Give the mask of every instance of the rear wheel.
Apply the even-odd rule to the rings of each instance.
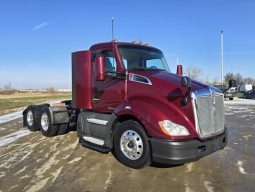
[[[32,107],[28,107],[27,111],[26,111],[24,119],[25,123],[25,124],[30,131],[37,131],[39,130],[39,126],[38,128],[36,121],[36,116],[34,107],[30,106]]]
[[[114,136],[114,145],[115,153],[120,162],[129,167],[137,169],[142,168],[150,164],[150,149],[148,141],[147,136],[141,125],[137,122],[132,120],[128,120],[123,122],[117,127],[116,128]]]
[[[52,121],[49,109],[47,108],[49,107],[43,107],[41,110],[39,121],[41,131],[44,136],[48,137],[55,136],[57,132],[57,128],[59,128],[55,125],[52,125]]]

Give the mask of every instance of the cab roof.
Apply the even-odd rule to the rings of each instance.
[[[116,46],[115,47],[119,45],[129,45],[143,47],[148,47],[156,49],[158,48],[156,48],[144,43],[135,41],[133,42],[122,42],[112,41],[110,42],[105,42],[92,45],[90,48],[91,51],[101,49],[107,48],[111,48],[112,46]]]

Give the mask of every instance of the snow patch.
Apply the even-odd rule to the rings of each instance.
[[[68,164],[72,164],[73,163],[81,160],[83,158],[79,157],[74,159],[73,160],[68,162]]]
[[[21,110],[20,110],[16,112],[11,113],[4,115],[0,116],[0,124],[8,122],[22,117],[22,113],[24,109],[23,109]],[[54,103],[58,103],[62,101],[59,100],[51,100],[46,102],[44,102],[50,104]]]
[[[22,110],[20,111],[15,112],[0,116],[0,124],[8,122],[14,120],[18,118],[21,118],[22,116]]]
[[[20,170],[13,175],[17,175],[25,171],[25,169],[29,166],[26,166]]]
[[[56,172],[51,173],[53,176],[53,181],[52,182],[54,183],[56,179],[57,179],[61,172],[63,168],[63,166],[61,167],[60,168],[56,170]]]
[[[242,118],[246,118],[245,119],[250,117],[254,115],[241,115],[238,117]]]
[[[1,178],[5,176],[5,172],[0,172],[0,178]]]
[[[105,185],[104,190],[107,190],[111,182],[112,174],[112,172],[110,171],[107,173],[109,174],[107,180],[105,181],[106,187]]]
[[[235,113],[225,113],[225,115],[233,115]]]
[[[253,105],[254,107],[255,103],[255,100],[249,99],[242,99],[238,98],[240,99],[229,101],[228,101],[223,102],[227,105]]]
[[[11,189],[13,189],[19,187],[19,185],[15,185],[10,188]]]
[[[70,157],[70,155],[67,155],[61,159],[68,159],[66,158]]]
[[[50,178],[46,178],[46,179],[41,180],[37,183],[27,190],[25,191],[30,192],[39,191],[43,189],[43,188],[47,183],[49,179]]]
[[[185,179],[185,192],[192,192],[191,188],[189,186],[187,181]]]
[[[32,176],[26,175],[24,176],[19,177],[22,179],[30,178]]]
[[[239,169],[240,173],[244,174],[245,175],[248,173],[244,170],[243,166],[243,162],[239,160],[238,159],[237,165]]]
[[[32,133],[30,131],[26,129],[21,129],[23,130],[20,130],[10,134],[3,137],[0,137],[0,147],[7,145],[15,141],[20,138],[30,134]]]
[[[244,135],[243,138],[244,138],[248,141],[250,137],[251,139],[252,135],[250,134],[248,135]]]
[[[56,157],[59,153],[59,152],[60,151],[56,152],[54,156],[51,156],[47,162],[42,166],[39,168],[35,175],[39,177],[37,178],[42,178],[44,173],[50,169],[53,165],[58,163],[60,161],[55,159]],[[50,149],[52,150],[50,151],[56,151],[54,150]]]
[[[194,164],[193,163],[189,163],[188,165],[187,163],[187,172],[191,172],[193,170],[193,166]]]
[[[211,182],[207,181],[204,181],[204,185],[207,191],[210,192],[214,192],[214,187],[211,186]]]

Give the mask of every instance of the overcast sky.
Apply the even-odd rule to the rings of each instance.
[[[92,44],[111,40],[111,18],[115,17],[115,36],[120,41],[127,41],[140,40],[159,48],[163,51],[172,71],[176,72],[176,58],[178,57],[185,70],[186,66],[197,66],[202,68],[203,78],[213,80],[220,79],[220,32],[222,28],[226,29],[224,36],[224,44],[225,60],[224,73],[228,72],[239,73],[244,77],[255,77],[255,1],[251,0],[165,0],[133,0],[120,0],[116,1],[106,0],[89,1],[67,0],[0,0],[0,88],[7,84],[11,81],[14,88],[43,88],[51,86],[58,88],[71,88],[71,52],[88,49]]]

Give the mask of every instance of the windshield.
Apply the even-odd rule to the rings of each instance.
[[[162,52],[159,50],[154,48],[130,45],[120,45],[118,46],[120,55],[122,59],[122,61],[125,67],[125,69],[130,70],[162,70],[170,72],[169,68],[165,59]]]

